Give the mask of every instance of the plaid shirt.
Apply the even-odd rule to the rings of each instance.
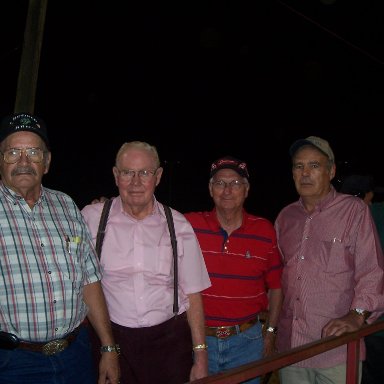
[[[46,341],[61,337],[75,329],[86,318],[87,308],[83,300],[83,286],[102,279],[97,258],[85,223],[77,206],[69,196],[61,192],[42,187],[42,193],[32,210],[24,199],[0,183],[0,330],[15,334],[23,340],[36,341]]]

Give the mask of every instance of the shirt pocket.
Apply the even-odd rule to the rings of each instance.
[[[164,276],[170,276],[172,272],[173,268],[173,252],[171,244],[160,244],[157,249],[157,255],[156,272]]]
[[[320,253],[320,259],[322,266],[327,273],[331,273],[335,274],[339,273],[348,272],[352,270],[353,265],[353,260],[352,256],[349,252],[347,247],[341,239],[334,238],[330,241],[323,241]]]

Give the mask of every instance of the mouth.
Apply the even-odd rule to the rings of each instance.
[[[17,173],[12,173],[12,176],[17,176],[32,175],[33,177],[34,173],[32,172],[15,172]]]
[[[306,180],[302,180],[301,182],[300,180],[300,185],[303,186],[311,186],[314,184],[310,181]]]

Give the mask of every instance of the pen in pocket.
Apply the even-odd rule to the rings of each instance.
[[[68,235],[65,236],[66,248],[68,253],[71,254],[70,239]]]

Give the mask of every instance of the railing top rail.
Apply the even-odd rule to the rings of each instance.
[[[236,384],[242,381],[259,376],[297,362],[327,351],[348,343],[355,341],[369,334],[384,330],[384,320],[380,320],[372,324],[363,326],[360,330],[339,336],[331,336],[290,350],[255,362],[243,365],[239,367],[216,375],[212,375],[202,379],[196,380],[189,383],[198,384]]]

